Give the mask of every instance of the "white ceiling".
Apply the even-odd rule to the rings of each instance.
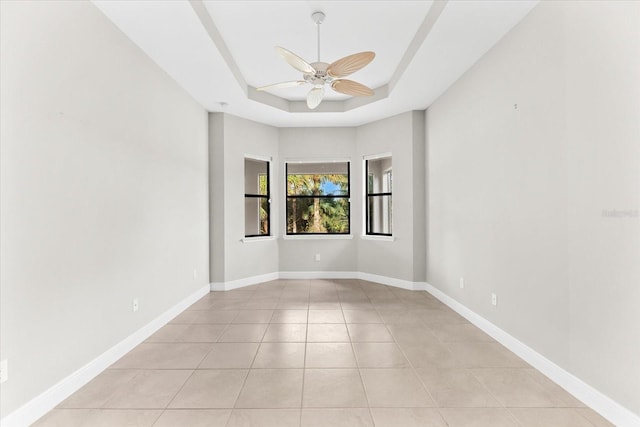
[[[355,126],[407,111],[425,109],[531,10],[539,0],[487,0],[357,1],[305,0],[271,1],[131,0],[127,1],[92,0],[99,9],[153,60],[209,111],[222,111],[271,125],[283,127],[316,126]],[[270,93],[256,92],[254,88],[273,83],[300,79],[301,75],[275,53],[273,46],[286,47],[311,63],[317,60],[316,27],[310,16],[316,10],[322,10],[327,16],[321,27],[321,61],[329,63],[349,54],[369,50],[376,51],[376,57],[370,65],[348,77],[375,89],[375,97],[354,99],[328,90],[324,101],[315,111],[308,110],[304,102],[308,86],[276,90]]]

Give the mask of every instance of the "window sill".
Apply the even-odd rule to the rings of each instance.
[[[249,243],[265,241],[273,241],[275,240],[275,236],[271,235],[272,236],[265,236],[245,237],[239,240],[244,243]]]
[[[317,234],[313,235],[308,235],[301,234],[297,235],[283,235],[282,238],[284,240],[349,240],[353,239],[353,235],[349,234],[349,235],[344,234],[342,235],[333,235],[329,234],[325,235],[321,235]]]
[[[387,241],[391,242],[395,241],[395,237],[393,236],[370,235],[369,235],[362,235],[359,237],[363,240]]]

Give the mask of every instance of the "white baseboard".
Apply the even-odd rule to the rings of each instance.
[[[357,279],[364,280],[409,290],[426,290],[426,282],[415,282],[384,276],[361,272],[345,271],[284,271],[286,272],[272,273],[226,282],[217,282],[211,283],[211,291],[225,291],[239,288],[278,279],[297,279],[302,280],[325,279]]]
[[[279,279],[301,279],[305,280],[316,279],[357,279],[358,273],[354,272],[346,271],[292,271],[288,272],[279,272]]]
[[[235,280],[227,282],[214,282],[210,284],[211,291],[226,291],[240,288],[260,283],[276,280],[280,277],[278,272],[274,272],[256,276],[240,279]]]
[[[592,409],[617,426],[626,427],[640,427],[640,417],[551,361],[492,323],[428,283],[425,283],[426,291],[448,306],[524,360]]]
[[[108,367],[141,343],[176,316],[209,292],[209,286],[206,285],[184,299],[120,342],[90,362],[5,417],[0,420],[0,427],[16,427],[29,426],[55,407],[94,378]]]
[[[378,283],[382,284],[396,287],[408,290],[426,290],[426,282],[415,282],[383,276],[371,274],[369,273],[359,272],[358,277],[359,279]]]

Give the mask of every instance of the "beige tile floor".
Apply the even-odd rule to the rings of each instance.
[[[360,427],[467,426],[512,427],[596,427],[612,425],[499,344],[425,292],[412,292],[358,280],[280,280],[204,297],[40,420],[35,426],[83,426],[230,427],[249,426]]]

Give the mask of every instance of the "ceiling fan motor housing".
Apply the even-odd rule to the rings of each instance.
[[[327,73],[327,69],[330,64],[323,62],[315,62],[310,64],[314,68],[316,72],[314,73],[304,73],[303,76],[304,80],[316,86],[317,87],[332,82],[333,78]]]

